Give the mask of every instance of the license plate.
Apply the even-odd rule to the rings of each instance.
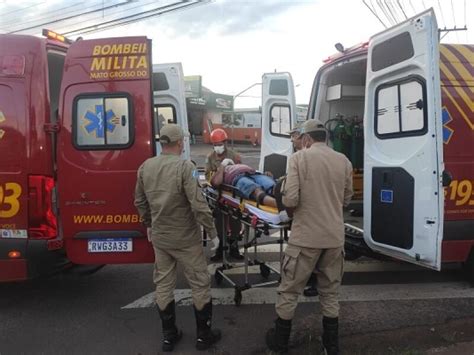
[[[108,238],[104,239],[88,239],[88,253],[104,253],[125,252],[133,252],[133,244],[131,238]]]

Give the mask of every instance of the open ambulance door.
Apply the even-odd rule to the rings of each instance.
[[[261,150],[259,170],[271,172],[275,178],[285,175],[289,156],[293,153],[289,135],[288,132],[296,125],[296,109],[294,87],[292,78],[290,73],[267,73],[262,76],[262,127]]]
[[[442,185],[443,161],[443,152],[438,43],[438,28],[434,12],[430,9],[402,23],[372,37],[369,43],[368,54],[365,114],[364,207],[364,240],[375,251],[416,264],[439,270],[441,261],[441,246],[443,231],[443,189]]]
[[[154,124],[156,155],[161,154],[161,146],[158,141],[160,134],[160,130],[165,124],[172,123],[178,124],[186,132],[184,142],[184,151],[182,156],[185,160],[190,158],[190,144],[188,130],[188,122],[186,106],[185,89],[183,69],[181,63],[172,63],[168,64],[153,64],[153,86],[154,108]]]

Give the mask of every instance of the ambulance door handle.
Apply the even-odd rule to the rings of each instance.
[[[127,122],[126,117],[127,116],[123,115],[121,117],[121,124],[122,126],[126,126]]]

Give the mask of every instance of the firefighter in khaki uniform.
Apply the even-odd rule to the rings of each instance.
[[[205,350],[221,338],[221,331],[211,329],[212,305],[210,290],[210,278],[205,257],[203,252],[201,232],[199,224],[203,225],[210,236],[216,249],[219,242],[211,213],[198,184],[196,171],[193,164],[180,158],[183,147],[183,130],[175,124],[167,124],[161,130],[160,143],[162,147],[162,155],[145,160],[138,170],[135,194],[135,205],[148,230],[148,236],[153,244],[155,255],[154,282],[156,286],[156,301],[162,322],[163,332],[162,351],[171,351],[183,334],[176,326],[174,293],[177,275],[177,263],[181,264],[186,278],[191,288],[197,327],[197,336],[196,349]]]
[[[205,174],[207,181],[209,181],[225,159],[231,159],[234,164],[241,164],[241,158],[239,154],[227,146],[228,135],[222,128],[215,128],[210,134],[210,139],[213,146],[213,151],[208,154],[205,161],[206,167]],[[230,247],[229,250],[229,255],[236,260],[243,260],[243,256],[239,253],[238,241],[241,225],[239,221],[233,218],[226,218],[227,224],[223,225],[224,217],[222,213],[219,209],[214,209],[215,219],[215,224],[219,237],[220,243],[215,255],[211,257],[211,261],[215,262],[221,260],[223,256],[222,233],[226,233],[227,227],[230,227],[231,234],[229,240]]]
[[[338,295],[343,273],[344,249],[344,235],[343,206],[347,206],[352,196],[352,165],[344,155],[336,152],[325,144],[327,132],[319,121],[312,119],[305,122],[301,131],[311,143],[310,148],[304,149],[294,154],[290,159],[286,183],[282,187],[283,203],[289,210],[293,210],[293,223],[291,233],[282,263],[282,278],[275,307],[278,317],[273,328],[267,332],[266,341],[269,348],[274,351],[287,352],[292,320],[297,305],[298,297],[302,292],[313,270],[317,269],[317,288],[323,316],[323,345],[327,353],[331,355],[339,353],[338,340],[338,318],[339,310]]]

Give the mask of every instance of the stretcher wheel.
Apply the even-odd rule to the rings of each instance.
[[[214,277],[217,284],[218,285],[220,285],[222,283],[223,277],[221,273],[220,274],[220,269],[217,269],[215,272]]]
[[[270,273],[271,272],[269,267],[268,266],[264,264],[260,264],[260,275],[265,278],[265,279],[269,277]]]
[[[242,301],[242,293],[240,289],[236,288],[235,291],[234,297],[234,301],[236,306],[240,306]]]

